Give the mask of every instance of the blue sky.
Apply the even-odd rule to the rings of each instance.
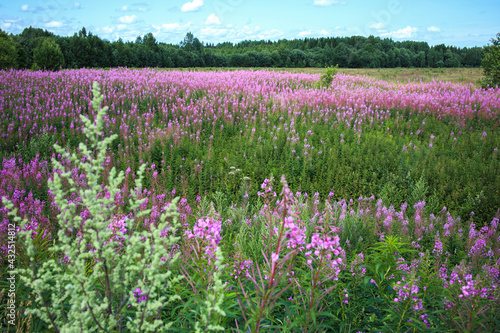
[[[10,1],[0,0],[0,29],[13,33],[18,33],[28,26],[43,28],[62,36],[72,35],[83,27],[102,38],[112,41],[117,39],[134,40],[137,36],[152,32],[158,41],[178,44],[189,30],[203,42],[216,43],[226,41],[296,39],[307,37],[369,35],[392,38],[396,40],[409,40],[426,41],[431,45],[442,44],[460,46],[484,46],[500,31],[500,0],[478,0],[474,1],[452,0],[293,0],[286,1],[260,0],[171,0],[134,2],[110,0],[106,1],[88,0],[33,0]]]

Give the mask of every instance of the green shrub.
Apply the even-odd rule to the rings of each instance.
[[[500,33],[498,33],[495,38],[491,39],[492,44],[484,47],[483,56],[481,63],[481,65],[484,71],[485,79],[483,82],[483,85],[493,87],[500,85]]]

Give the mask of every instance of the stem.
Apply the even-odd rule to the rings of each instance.
[[[125,297],[124,296],[122,292],[122,301],[118,307],[117,307],[115,315],[115,319],[118,321],[117,315],[118,317],[118,315],[121,311],[124,306],[125,306],[126,302],[128,302],[129,296]]]
[[[409,298],[409,299],[406,303],[405,309],[404,310],[402,316],[400,316],[400,319],[398,324],[397,331],[399,331],[399,329],[401,326],[402,321],[404,316],[411,301],[411,298]]]
[[[198,265],[199,273],[201,280],[201,284],[202,290],[206,288],[204,286],[205,282],[204,275],[202,271],[202,250],[205,240],[204,238],[201,243],[200,245],[197,239],[196,242],[198,245]]]
[[[102,258],[104,266],[105,277],[106,287],[106,292],[108,300],[108,314],[111,315],[112,313],[112,309],[111,305],[112,301],[112,295],[110,283],[109,278],[109,274],[108,269],[106,263],[106,259]]]
[[[272,294],[273,288],[274,277],[276,272],[277,266],[276,262],[272,262],[272,258],[271,256],[272,267],[272,271],[270,275],[268,288],[264,293],[261,303],[259,314],[257,318],[255,329],[254,333],[257,333],[259,328],[264,308],[268,302],[268,297]],[[281,242],[283,236],[284,226],[284,221],[286,216],[287,210],[287,200],[285,195],[283,198],[283,213],[281,227],[275,252],[275,254],[279,254]],[[271,223],[270,228],[270,234],[272,238],[272,230],[273,232],[272,224],[272,214],[269,214]],[[271,251],[271,240],[269,244]]]
[[[468,317],[469,317],[468,327],[467,327],[470,331],[470,329],[472,325],[472,316],[473,318],[472,314],[474,313],[475,303],[476,303],[475,300],[472,304],[472,308],[470,312]]]
[[[313,303],[315,296],[315,290],[317,285],[318,277],[322,267],[324,252],[325,254],[325,250],[324,248],[321,252],[320,262],[319,263],[318,268],[314,277],[313,282],[310,299],[309,305],[309,309],[306,318],[305,333],[307,333],[307,329],[309,325],[310,316],[312,309]]]
[[[450,322],[449,331],[451,331],[453,325],[453,321],[455,320],[453,320],[455,312],[457,306],[455,303],[453,309],[450,319]]]
[[[95,323],[96,323],[100,330],[108,332],[100,325],[100,324],[94,314],[91,306],[89,302],[87,300],[87,306],[90,312]],[[84,282],[80,281],[79,281],[82,286],[82,290],[84,294],[87,298],[87,299],[89,298],[85,290]]]
[[[257,319],[255,328],[254,333],[257,333],[260,326],[260,322],[262,317],[263,310],[266,302],[265,301],[267,298],[268,293],[267,291],[261,301],[261,305],[258,317]]]
[[[276,249],[275,254],[279,254],[282,239],[284,230],[284,221],[286,216],[287,208],[286,201],[286,197],[284,197],[283,200],[284,207],[283,210],[283,214],[280,232],[278,238],[277,246]],[[276,271],[277,265],[278,264],[274,263],[272,265],[272,272],[270,277],[269,286],[268,288],[270,289],[274,280],[274,276]]]
[[[60,332],[51,315],[49,311],[49,308],[44,296],[42,295],[44,294],[40,294],[41,298],[45,308],[46,308],[47,314],[51,322],[51,323],[56,331],[58,333]]]
[[[46,310],[50,321],[57,333],[61,332],[60,331],[57,326],[49,310],[49,307],[43,293],[41,293],[39,294],[42,300],[44,306]],[[36,280],[38,279],[35,268],[34,260],[30,260],[32,264],[33,270],[33,275]],[[29,237],[31,237],[31,232],[30,235]]]
[[[150,288],[147,294],[145,295],[147,296],[145,302],[145,304],[143,308],[143,311],[141,315],[141,319],[140,324],[138,327],[139,329],[141,328],[143,323],[144,323],[144,319],[145,313],[147,309],[147,304],[149,300],[149,295],[151,291],[152,288],[154,287],[155,279],[153,278],[150,285]]]

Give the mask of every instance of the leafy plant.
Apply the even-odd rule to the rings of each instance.
[[[178,225],[175,200],[167,207],[157,226],[152,225],[149,231],[135,228],[134,219],[115,215],[115,198],[120,191],[118,187],[124,177],[123,171],[117,174],[114,168],[110,172],[106,195],[102,195],[102,188],[99,182],[106,157],[106,150],[116,135],[101,140],[100,136],[107,107],[101,109],[99,105],[104,98],[101,94],[98,85],[94,83],[92,105],[96,113],[95,125],[82,116],[85,127],[85,134],[91,145],[90,149],[82,143],[79,147],[82,157],[64,152],[57,144],[54,149],[81,169],[86,174],[87,184],[83,187],[78,187],[60,162],[53,158],[52,162],[55,170],[59,170],[48,184],[60,212],[57,218],[59,228],[49,249],[51,257],[41,262],[36,259],[37,249],[33,240],[34,231],[27,227],[28,221],[17,216],[13,204],[4,197],[3,201],[16,223],[20,223],[20,238],[25,242],[28,264],[19,270],[22,281],[35,292],[35,299],[26,313],[36,315],[57,332],[73,330],[84,332],[103,330],[122,330],[126,328],[133,331],[166,331],[173,323],[165,323],[155,318],[161,309],[180,296],[168,295],[160,290],[179,281],[181,277],[173,274],[167,268],[177,260],[179,255],[170,256],[168,250],[179,241],[175,234]],[[150,212],[140,207],[144,200],[138,200],[134,191],[130,205],[133,217],[139,218]],[[80,195],[82,207],[90,213],[84,221],[77,211],[77,204],[69,199],[69,195],[76,192]],[[136,187],[140,190],[144,165],[139,172]],[[70,189],[63,189],[62,179],[69,183]]]
[[[486,77],[483,83],[484,86],[488,86],[493,87],[500,85],[500,33],[498,33],[495,38],[490,39],[492,44],[484,47],[482,60],[481,61],[481,66],[484,70],[484,74]]]
[[[321,75],[321,76],[318,82],[316,82],[316,87],[319,88],[329,88],[333,80],[333,76],[335,76],[338,72],[339,68],[338,64],[335,66],[331,66],[327,68],[325,73]]]

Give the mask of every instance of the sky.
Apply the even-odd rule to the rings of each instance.
[[[30,0],[12,1],[0,0],[0,29],[9,33],[17,34],[29,26],[46,29],[60,36],[70,36],[84,28],[102,38],[111,41],[121,38],[126,41],[133,41],[151,31],[159,42],[178,44],[189,31],[203,43],[238,42],[245,40],[257,40],[302,39],[308,37],[340,37],[357,35],[366,36],[372,35],[395,40],[406,40],[425,41],[432,45],[443,44],[461,47],[485,46],[500,32],[500,0],[352,0],[191,0],[135,1],[100,0]]]

